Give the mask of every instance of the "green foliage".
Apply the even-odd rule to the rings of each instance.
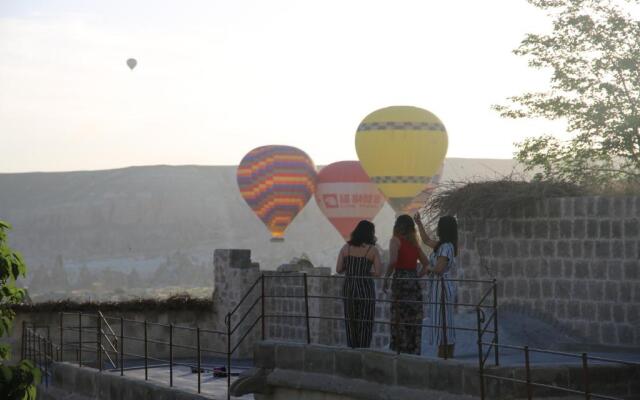
[[[17,252],[11,249],[8,244],[6,231],[12,228],[6,222],[0,221],[0,337],[9,335],[15,314],[12,306],[21,302],[26,294],[26,290],[16,287],[16,279],[26,276],[27,268],[22,256]],[[36,400],[36,386],[40,381],[40,371],[29,361],[24,360],[14,366],[8,366],[0,363],[0,398],[14,400]],[[7,359],[10,353],[10,347],[4,344],[0,349],[0,361]]]
[[[40,382],[41,378],[40,370],[33,365],[30,361],[24,360],[15,366],[10,366],[0,365],[0,398],[4,399],[19,400],[36,400],[36,385]]]
[[[505,118],[541,118],[566,121],[568,130],[573,136],[572,140],[562,141],[550,135],[530,138],[519,144],[516,157],[530,171],[537,171],[537,179],[550,179],[586,185],[606,185],[613,181],[640,182],[640,23],[608,0],[528,0],[531,4],[547,12],[553,20],[553,28],[550,34],[528,34],[514,53],[527,58],[532,68],[551,70],[550,90],[511,97],[507,105],[492,106]]]

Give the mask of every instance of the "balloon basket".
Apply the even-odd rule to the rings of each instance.
[[[270,240],[270,242],[275,243],[280,243],[285,241],[285,239],[281,237],[272,237]]]

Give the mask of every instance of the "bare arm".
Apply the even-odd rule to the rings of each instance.
[[[439,242],[432,239],[430,237],[426,231],[423,224],[421,219],[419,213],[414,214],[414,221],[415,221],[418,228],[420,237],[423,243],[433,249],[437,247]]]
[[[344,260],[346,245],[340,250],[338,257],[336,267],[336,273],[341,274],[344,272]]]
[[[419,255],[418,253],[419,260],[422,266],[422,270],[420,274],[420,276],[424,276],[425,274],[429,272],[429,268],[430,264],[429,260],[427,256],[422,250],[423,249],[419,249]]]
[[[399,240],[395,237],[390,240],[389,248],[390,254],[390,255],[388,267],[386,272],[385,277],[387,277],[391,275],[395,269],[396,263],[397,263],[399,246]]]
[[[373,269],[372,276],[377,277],[381,276],[382,270],[382,263],[380,255],[377,249],[374,246],[373,251]]]
[[[436,265],[435,267],[431,269],[431,271],[437,274],[442,274],[446,267],[448,263],[448,257],[444,256],[441,256],[437,257]]]

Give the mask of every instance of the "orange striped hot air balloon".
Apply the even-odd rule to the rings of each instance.
[[[240,164],[237,171],[237,180],[240,192],[247,203],[266,226],[271,233],[273,241],[284,241],[284,232],[295,217],[304,207],[315,191],[316,181],[316,169],[313,162],[307,154],[301,150],[294,147],[278,145],[257,147],[245,155]]]
[[[377,188],[376,184],[372,182],[358,161],[340,161],[323,167],[318,174],[317,186],[315,196],[319,208],[344,239],[348,240],[352,231],[361,220],[373,220],[383,206],[386,200]]]

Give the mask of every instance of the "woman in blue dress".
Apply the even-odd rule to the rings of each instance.
[[[429,308],[433,327],[431,331],[431,343],[437,342],[438,346],[438,357],[449,358],[453,357],[456,338],[454,326],[454,304],[456,297],[456,287],[455,282],[448,280],[454,278],[458,251],[458,232],[456,219],[450,215],[439,218],[437,229],[438,240],[431,239],[426,231],[418,213],[414,217],[423,243],[434,249],[429,258],[431,267],[427,269],[427,273],[431,273],[435,279],[430,282],[429,295]]]

